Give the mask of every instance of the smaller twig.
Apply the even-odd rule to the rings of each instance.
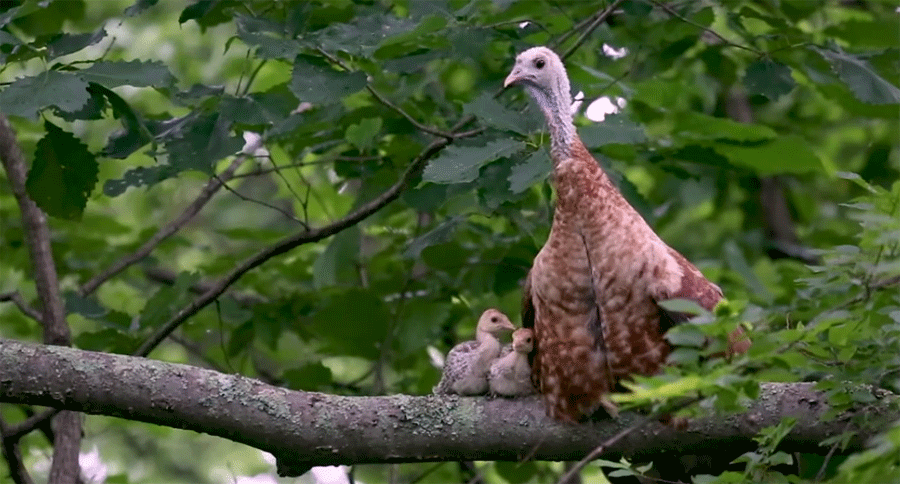
[[[400,114],[405,118],[419,130],[436,136],[451,139],[457,137],[452,133],[447,132],[424,125],[418,121],[404,110],[390,101],[368,84],[366,89],[381,103],[391,109]]]
[[[813,480],[814,483],[821,482],[824,477],[828,465],[831,459],[840,445],[841,443],[841,439],[838,439],[830,449],[824,458],[821,466],[819,470]],[[850,426],[850,422],[848,421],[842,433],[846,433]]]
[[[0,302],[5,302],[12,301],[20,311],[34,320],[38,322],[42,322],[42,317],[41,313],[29,305],[24,300],[18,291],[11,291],[11,292],[0,294]]]
[[[306,230],[310,227],[302,220],[299,219],[287,211],[274,205],[268,203],[264,201],[255,199],[244,195],[229,186],[226,181],[218,177],[218,174],[213,176],[220,182],[221,186],[234,195],[242,200],[260,205],[271,209],[277,211],[289,219],[301,224]]]
[[[56,409],[50,409],[41,413],[32,415],[25,420],[7,427],[3,435],[4,440],[14,441],[18,440],[46,422],[62,410]]]
[[[603,453],[607,449],[632,433],[647,425],[651,422],[659,420],[662,415],[674,412],[680,410],[701,400],[701,397],[695,397],[675,405],[674,408],[669,408],[652,413],[631,426],[622,430],[602,443],[589,453],[585,457],[570,468],[560,479],[557,484],[562,484],[568,482],[574,475],[578,473],[589,463]]]
[[[380,103],[393,110],[404,117],[418,129],[429,134],[451,140],[457,136],[453,133],[444,131],[425,125],[421,123],[403,109],[393,103],[376,90],[367,82],[366,88]],[[340,59],[321,48],[317,48],[317,51],[333,63],[336,64],[349,73],[350,71],[349,67]]]
[[[170,270],[159,267],[148,267],[143,269],[145,277],[152,281],[170,286],[175,284],[179,274]],[[232,291],[228,295],[242,306],[250,306],[267,301],[265,298],[257,294],[248,292],[236,292]],[[201,280],[188,289],[195,294],[201,294],[208,290],[213,285],[210,282]]]
[[[548,46],[555,51],[557,47],[561,45],[587,25],[594,21],[596,17],[602,14],[602,10],[582,20],[569,29],[557,39],[548,43]]]
[[[229,167],[220,174],[210,179],[201,191],[200,195],[174,220],[164,226],[134,252],[120,259],[115,263],[85,283],[78,291],[82,298],[92,293],[102,284],[144,258],[161,243],[177,232],[185,225],[194,218],[219,189],[224,185],[222,179],[229,179],[237,169],[262,143],[262,137],[257,142],[252,144],[245,149],[244,153],[236,157]]]
[[[4,457],[7,462],[9,474],[15,484],[33,484],[33,481],[28,472],[22,459],[21,449],[17,441],[11,440],[6,438],[7,430],[7,426],[4,420],[0,417],[0,441],[2,441],[2,452]]]
[[[657,0],[647,0],[653,5],[663,10],[668,14],[688,24],[698,28],[715,37],[725,44],[751,52],[757,55],[763,55],[763,52],[753,48],[729,40],[724,37],[713,29],[697,23],[681,15],[669,6]]]
[[[536,25],[545,32],[550,33],[550,32],[545,26],[540,23],[529,18],[525,18],[517,20],[510,20],[484,25],[478,27],[487,29],[491,28],[495,28],[507,25],[520,25],[524,22]]]
[[[583,44],[596,28],[604,22],[624,0],[615,0],[594,19],[572,46],[571,45],[561,57],[561,59],[565,60],[570,56]]]

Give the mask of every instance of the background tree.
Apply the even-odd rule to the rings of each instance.
[[[481,309],[494,305],[517,319],[521,280],[548,233],[552,205],[546,135],[522,94],[499,92],[515,54],[532,45],[549,45],[561,54],[590,117],[604,104],[620,110],[599,124],[579,115],[580,134],[626,196],[663,238],[721,285],[732,304],[706,324],[680,327],[671,334],[678,366],[657,377],[641,379],[619,402],[659,410],[688,396],[687,416],[736,411],[759,394],[760,383],[815,381],[830,405],[827,416],[883,397],[857,383],[900,392],[900,199],[898,133],[900,35],[896,6],[880,1],[604,2],[473,1],[371,2],[334,1],[258,3],[202,0],[177,11],[156,2],[72,2],[4,1],[0,7],[0,153],[5,168],[0,198],[3,249],[0,270],[1,369],[2,423],[4,462],[15,483],[50,474],[56,482],[73,482],[74,457],[93,448],[120,482],[219,482],[268,469],[255,452],[220,441],[201,453],[202,436],[130,421],[52,412],[31,405],[57,401],[8,391],[33,379],[10,377],[24,368],[24,351],[13,339],[142,356],[244,375],[287,388],[343,395],[428,394],[440,375],[429,357],[471,334]],[[785,453],[783,445],[801,434],[797,421],[786,420],[759,433],[756,445],[725,470],[734,455],[722,454],[713,465],[694,465],[702,483],[784,479],[885,480],[899,472],[900,426],[883,423],[867,450],[850,434],[864,423],[854,420],[808,455]],[[416,464],[356,467],[353,474],[366,482],[465,481],[553,482],[563,470],[560,464],[528,462],[457,465]],[[700,343],[740,320],[752,326],[754,345],[747,356],[729,363],[705,361]],[[668,470],[602,460],[583,475],[602,483],[601,466],[612,476]],[[39,351],[40,362],[90,360],[90,355]],[[180,426],[245,440],[199,421]],[[100,412],[133,418],[122,406]],[[456,404],[423,399],[412,405]]]

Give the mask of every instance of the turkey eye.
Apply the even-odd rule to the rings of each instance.
[[[496,316],[491,318],[491,322],[497,323],[498,319]]]
[[[537,59],[534,64],[536,68],[541,69],[545,66],[545,62],[544,59]]]

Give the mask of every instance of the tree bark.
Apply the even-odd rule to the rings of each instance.
[[[643,419],[639,414],[623,413],[619,418],[576,425],[557,422],[547,418],[542,404],[536,397],[517,400],[436,396],[349,397],[287,390],[241,376],[224,374],[195,367],[140,358],[0,339],[0,401],[46,405],[209,433],[267,451],[277,456],[281,475],[298,475],[312,466],[337,464],[477,460],[578,460],[613,435]],[[640,460],[662,452],[703,454],[706,450],[727,448],[739,453],[755,447],[752,437],[763,427],[777,424],[785,416],[795,416],[799,421],[782,445],[786,451],[823,452],[820,441],[843,432],[853,414],[864,413],[870,422],[900,419],[897,395],[873,389],[874,402],[825,423],[819,420],[828,407],[826,397],[813,389],[813,383],[763,383],[760,396],[745,413],[694,420],[685,431],[655,423],[643,426],[611,446],[600,457],[613,460],[624,454]],[[879,428],[877,424],[860,432],[849,444],[848,451],[859,450]]]
[[[67,346],[71,344],[71,333],[66,320],[65,310],[52,251],[50,230],[46,215],[28,195],[26,187],[27,179],[26,162],[11,125],[5,116],[0,115],[0,159],[6,171],[9,182],[20,209],[26,243],[31,257],[36,288],[41,304],[41,320],[43,331],[43,341],[48,344]],[[54,417],[55,436],[54,441],[54,451],[48,480],[49,484],[75,484],[80,482],[79,454],[82,430],[80,415],[63,412]]]

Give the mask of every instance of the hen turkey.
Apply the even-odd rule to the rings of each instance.
[[[557,198],[550,236],[534,260],[523,290],[523,326],[535,329],[533,377],[552,417],[570,421],[582,420],[603,406],[612,415],[617,409],[604,397],[622,380],[633,374],[651,375],[661,370],[671,349],[663,334],[674,324],[688,319],[687,315],[665,311],[658,302],[678,298],[688,299],[711,311],[722,298],[722,291],[679,253],[664,243],[616,188],[580,140],[572,120],[570,86],[565,68],[559,57],[547,47],[534,47],[519,54],[503,86],[522,85],[544,113],[550,134],[553,177]],[[730,352],[744,352],[750,345],[739,328],[729,337]]]

